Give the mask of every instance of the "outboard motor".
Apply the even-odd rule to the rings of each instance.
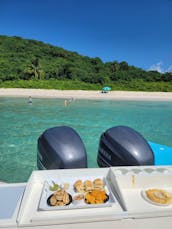
[[[55,169],[86,168],[87,166],[87,156],[85,147],[80,137],[76,132],[75,130],[69,127],[65,126],[58,126],[60,127],[56,127],[48,129],[38,138],[38,144],[37,165],[38,169]]]
[[[152,150],[148,143],[143,137],[140,133],[136,132],[134,129],[124,126],[116,126],[118,127],[113,127],[109,129],[101,135],[99,145],[98,153],[97,158],[97,162],[100,167],[121,166],[128,166],[149,165],[153,165],[154,163],[154,155]]]

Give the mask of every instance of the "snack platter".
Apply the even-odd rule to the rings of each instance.
[[[38,207],[38,211],[44,211],[61,210],[74,209],[89,208],[93,208],[110,207],[114,205],[116,201],[114,195],[111,190],[105,177],[84,177],[77,179],[78,178],[62,181],[64,180],[52,180],[45,180],[42,191]],[[77,181],[79,183],[81,180],[83,184],[88,182],[94,184],[95,179],[96,180],[101,180],[103,183],[103,187],[101,191],[99,189],[98,191],[93,189],[89,191],[79,190],[76,189],[75,184],[77,185]],[[90,193],[95,192],[95,193],[100,191],[105,193],[105,198],[103,202],[101,203],[88,203],[87,199],[86,198]],[[66,195],[67,195],[67,202],[63,204],[55,205],[56,206],[51,205],[51,198],[62,192]],[[52,190],[52,184],[57,185],[57,190]],[[78,199],[76,197],[77,195]],[[82,198],[79,197],[82,196]]]

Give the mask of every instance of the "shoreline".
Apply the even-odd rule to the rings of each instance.
[[[97,91],[75,90],[65,90],[43,89],[34,89],[12,88],[0,88],[0,97],[27,97],[27,99],[30,95],[32,98],[60,98],[65,99],[72,98],[77,99],[106,100],[120,100],[141,101],[172,101],[172,92],[144,92],[138,91],[140,92],[132,91],[111,91],[107,93],[101,93],[101,91]]]

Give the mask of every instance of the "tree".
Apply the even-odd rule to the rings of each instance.
[[[120,66],[118,62],[116,61],[114,61],[113,63],[112,61],[111,68],[112,73],[113,73],[119,70],[120,68]]]
[[[25,77],[23,78],[29,79],[33,78],[34,79],[44,79],[45,75],[43,70],[42,69],[40,65],[39,60],[38,58],[37,58],[33,60],[24,71],[24,75]]]
[[[162,80],[166,82],[172,81],[172,72],[167,72],[162,75]]]
[[[127,62],[123,61],[121,62],[120,62],[119,66],[120,64],[120,70],[125,70],[123,71],[128,70],[129,67]]]

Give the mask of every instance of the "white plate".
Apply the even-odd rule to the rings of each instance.
[[[108,196],[109,196],[109,200],[106,203],[102,204],[86,204],[85,202],[81,201],[81,204],[77,204],[77,205],[72,201],[69,205],[63,206],[49,206],[47,202],[47,199],[55,192],[50,191],[49,186],[50,181],[45,181],[43,187],[41,197],[39,203],[38,210],[43,211],[60,210],[74,209],[83,208],[95,208],[106,207],[110,207],[115,204],[115,198],[113,194],[108,188],[105,184],[105,189]],[[77,194],[74,190],[73,187],[73,183],[71,183],[68,190],[67,191],[72,197]]]
[[[155,205],[160,206],[167,206],[172,204],[172,203],[165,204],[159,203],[153,201],[148,198],[146,192],[148,190],[142,190],[141,193],[142,198],[148,202]]]

